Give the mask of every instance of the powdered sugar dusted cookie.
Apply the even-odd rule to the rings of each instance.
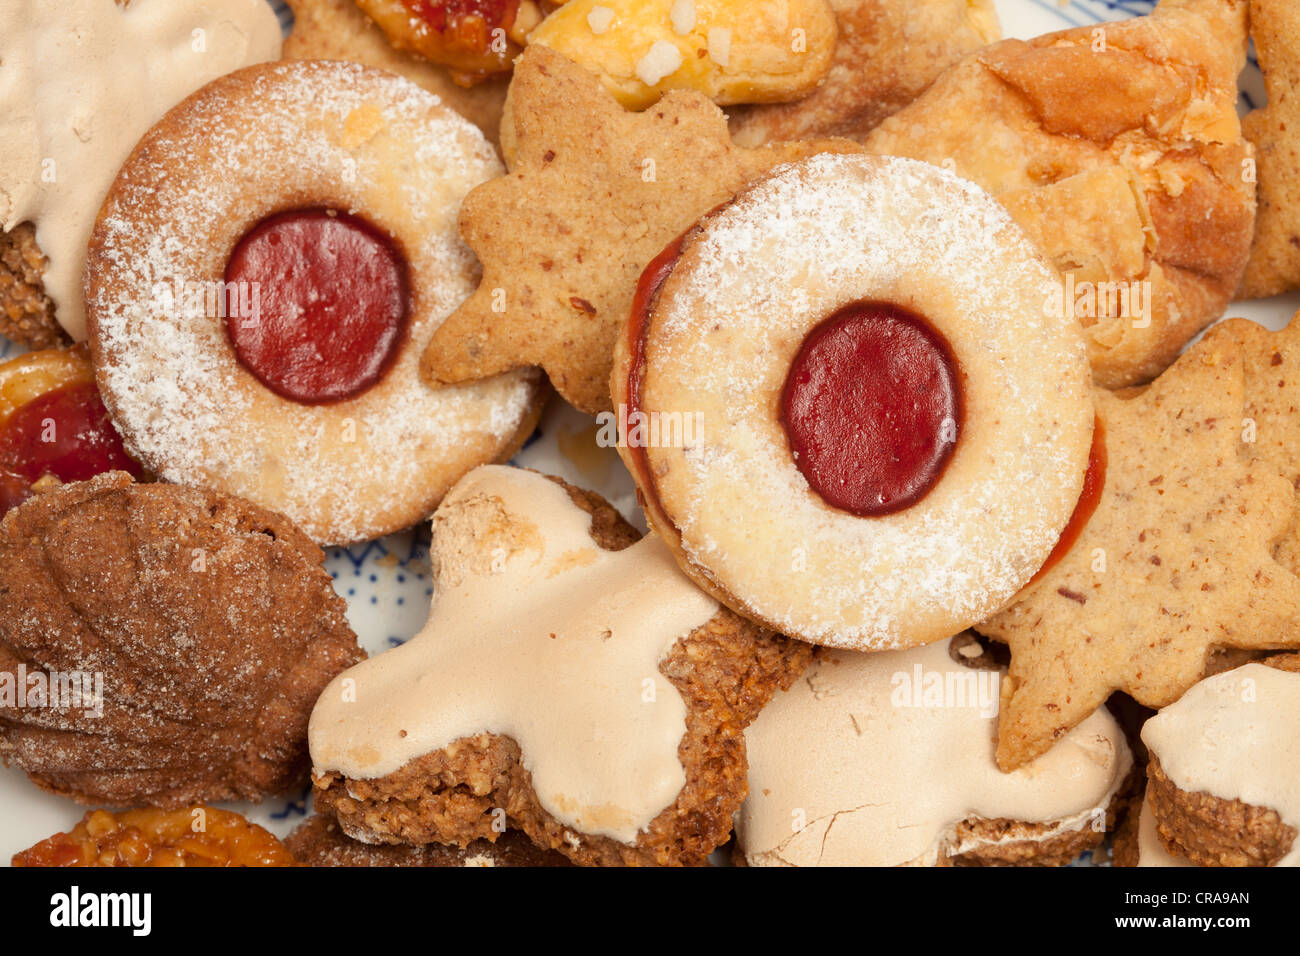
[[[731,831],[731,816],[744,795],[743,729],[776,689],[791,682],[811,657],[811,648],[778,637],[723,610],[678,570],[669,550],[654,535],[641,539],[603,500],[528,471],[490,465],[470,473],[449,495],[434,517],[432,554],[436,590],[430,620],[415,639],[343,675],[322,694],[312,717],[310,733],[318,807],[336,816],[345,833],[369,843],[456,843],[495,838],[508,826],[582,864],[699,864]]]
[[[1076,507],[1087,466],[1094,418],[1080,326],[1060,309],[1060,280],[1000,206],[979,188],[931,165],[903,159],[827,154],[783,167],[701,221],[645,271],[632,316],[619,340],[611,389],[624,420],[619,451],[635,476],[649,520],[693,578],[731,608],[786,634],[820,644],[863,650],[905,647],[942,639],[997,611],[1045,562]]]
[[[803,866],[863,866],[980,864],[1061,865],[1102,841],[1132,762],[1122,731],[1106,710],[1098,711],[1033,763],[1007,775],[994,762],[1000,669],[976,669],[961,662],[964,654],[980,654],[978,643],[960,638],[906,651],[867,654],[834,652],[814,664],[789,690],[778,694],[746,732],[750,793],[737,818],[738,853],[748,865]]]
[[[278,57],[281,35],[277,19],[265,0],[134,0],[129,5],[105,0],[44,0],[38,3],[6,3],[0,11],[0,228],[9,233],[27,221],[35,225],[35,240],[46,259],[35,282],[30,274],[18,276],[15,290],[0,276],[0,293],[13,304],[19,289],[27,297],[39,291],[49,298],[54,316],[72,338],[85,339],[82,287],[87,242],[103,196],[137,140],[169,109],[203,84],[237,68]],[[27,339],[33,344],[49,344],[48,336]]]

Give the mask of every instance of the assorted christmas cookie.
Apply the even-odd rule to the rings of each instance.
[[[1000,38],[1001,32],[991,0],[829,0],[838,24],[838,37],[829,71],[822,83],[808,95],[788,103],[767,103],[728,110],[733,137],[739,145],[753,147],[769,142],[824,136],[860,137],[923,93],[943,71],[966,55]]]
[[[609,378],[614,340],[630,309],[638,275],[667,242],[745,184],[778,165],[829,149],[854,149],[847,141],[816,141],[746,150],[732,145],[723,113],[700,93],[673,91],[649,111],[626,112],[595,76],[546,46],[529,47],[516,66],[502,137],[510,173],[475,190],[466,200],[460,229],[483,263],[483,278],[476,292],[440,327],[423,359],[429,381],[442,385],[474,380],[524,366],[543,366],[560,395],[581,410],[591,413],[610,409]]]
[[[683,89],[699,91],[719,104],[786,102],[814,92],[825,78],[837,48],[837,20],[827,0],[771,0],[757,5],[750,0],[570,0],[529,34],[528,43],[548,46],[600,76],[607,89],[628,109],[647,108],[669,90]]]
[[[0,517],[38,491],[53,484],[80,481],[108,471],[126,471],[139,479],[142,469],[127,456],[96,388],[93,370],[84,345],[67,348],[39,350],[0,364]]]
[[[1026,764],[1102,705],[1114,690],[1123,690],[1144,705],[1158,709],[1173,703],[1205,675],[1213,647],[1280,649],[1300,645],[1300,579],[1274,559],[1274,547],[1291,525],[1296,495],[1290,481],[1250,451],[1256,426],[1247,414],[1242,350],[1224,337],[1213,335],[1190,350],[1139,396],[1124,399],[1098,389],[1095,400],[1105,455],[1097,459],[1100,489],[1094,509],[1071,546],[1003,611],[976,626],[979,631],[1009,644],[1012,656],[999,726],[998,764],[1007,771]]]
[[[335,594],[319,548],[284,517],[225,495],[161,484],[135,485],[127,474],[116,472],[44,492],[10,512],[0,524],[0,756],[42,788],[86,804],[178,807],[204,801],[262,798],[300,785],[308,771],[307,726],[312,703],[333,677],[364,657],[344,616],[345,603]]]
[[[137,140],[170,108],[205,83],[239,67],[277,58],[282,40],[277,18],[264,0],[43,0],[39,3],[7,2],[0,11],[0,230],[7,234],[0,244],[0,333],[39,348],[56,343],[58,336],[49,321],[53,317],[73,339],[85,338],[82,285],[87,243],[103,195]]]
[[[1110,389],[1149,380],[1169,365],[1192,336],[1222,314],[1243,274],[1254,225],[1254,180],[1247,173],[1252,149],[1243,139],[1237,115],[1237,77],[1245,63],[1246,0],[1163,0],[1152,15],[992,45],[951,67],[920,99],[882,123],[864,142],[870,152],[913,157],[949,167],[995,194],[1067,279],[1066,304],[1085,326],[1096,383]]]
[[[699,864],[726,839],[745,791],[744,728],[777,689],[789,685],[811,658],[811,647],[778,637],[720,607],[679,571],[668,548],[653,534],[643,539],[599,497],[528,471],[492,465],[473,471],[452,490],[433,519],[435,594],[430,620],[415,639],[341,675],[321,694],[309,726],[316,806],[336,817],[345,834],[368,843],[457,844],[496,840],[506,825],[579,864]]]
[[[103,397],[133,456],[164,480],[236,494],[286,514],[317,542],[335,544],[368,540],[423,521],[454,482],[476,465],[509,457],[533,431],[544,392],[537,372],[522,371],[446,389],[431,389],[418,378],[419,360],[435,330],[473,288],[478,265],[455,233],[460,202],[471,188],[499,172],[499,164],[479,132],[413,83],[376,69],[338,62],[285,61],[241,70],[209,85],[172,111],[138,145],[110,190],[91,238],[86,285],[91,348]]]
[[[90,811],[70,832],[56,834],[13,857],[12,865],[23,867],[291,867],[298,864],[286,846],[270,832],[227,810],[201,806],[174,810],[138,809],[115,814],[105,810]]]
[[[1266,297],[1300,287],[1300,179],[1300,5],[1291,0],[1250,0],[1251,30],[1267,87],[1268,105],[1247,115],[1242,124],[1246,137],[1257,147],[1259,218],[1250,257],[1239,293],[1244,298]]]
[[[1032,764],[1006,775],[993,760],[1001,669],[970,666],[985,653],[969,635],[905,651],[864,654],[836,651],[816,662],[789,690],[778,694],[746,731],[750,793],[737,817],[738,861],[754,866],[1063,865],[1102,842],[1133,762],[1120,727],[1105,710],[1099,710]]]
[[[1300,779],[1295,771],[1300,759],[1300,655],[1280,655],[1207,678],[1145,723],[1141,734],[1151,756],[1143,815],[1165,851],[1196,866],[1294,866],[1300,864],[1300,847],[1296,841],[1300,818]]]
[[[1041,567],[1065,530],[1083,490],[1095,420],[1080,326],[1059,309],[1060,281],[1001,207],[977,187],[929,164],[902,159],[824,155],[784,167],[702,221],[646,269],[630,320],[618,342],[611,390],[626,419],[619,450],[637,482],[649,521],[695,581],[736,611],[792,637],[864,651],[912,646],[948,637],[1002,607]],[[691,435],[668,426],[683,419],[698,422]]]
[[[296,828],[284,843],[300,864],[318,867],[566,867],[572,865],[565,856],[553,850],[543,850],[518,831],[505,831],[495,842],[477,838],[464,847],[444,844],[408,845],[362,843],[347,836],[337,822],[327,815],[316,814]]]

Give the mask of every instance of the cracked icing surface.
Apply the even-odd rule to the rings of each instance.
[[[692,573],[740,612],[788,635],[818,643],[864,650],[908,646],[945,638],[998,609],[1039,569],[1074,509],[1082,484],[1094,421],[1082,335],[1077,323],[1048,306],[1060,283],[1001,207],[977,187],[933,166],[908,160],[824,154],[783,168],[710,218],[691,236],[646,321],[642,410],[702,414],[702,436],[688,447],[645,450],[654,485],[650,513],[655,528],[679,544]],[[917,505],[891,516],[866,519],[830,508],[811,490],[793,458],[777,408],[791,361],[809,331],[839,307],[864,298],[891,302],[924,316],[950,344],[962,375],[965,412],[957,447],[941,481]],[[626,382],[627,355],[614,383]]]
[[[432,553],[438,587],[428,624],[413,640],[344,673],[320,696],[308,732],[315,774],[336,771],[352,779],[374,779],[391,774],[413,760],[481,732],[508,736],[518,743],[542,808],[578,833],[602,835],[629,844],[677,797],[687,780],[677,751],[686,729],[686,705],[676,687],[659,676],[658,664],[678,640],[711,620],[719,606],[680,573],[667,547],[653,534],[620,551],[605,551],[591,538],[591,516],[573,503],[564,488],[537,474],[497,465],[476,469],[452,490],[435,517]]]
[[[88,238],[105,192],[136,141],[170,108],[205,83],[241,66],[278,58],[282,35],[275,15],[264,0],[135,0],[126,9],[108,0],[13,0],[0,6],[0,227],[8,232],[26,220],[36,223],[36,239],[49,261],[43,276],[45,291],[55,303],[57,320],[74,339],[85,338],[82,282]]]
[[[737,816],[737,839],[749,865],[934,865],[946,858],[979,849],[979,841],[956,842],[957,825],[968,819],[1004,819],[1044,825],[1016,839],[1044,840],[1094,824],[1130,770],[1131,757],[1117,722],[1102,709],[1036,761],[1010,775],[999,772],[994,761],[998,671],[976,671],[952,661],[945,641],[912,650],[866,654],[838,651],[815,665],[788,691],[778,694],[747,731],[750,795]]]

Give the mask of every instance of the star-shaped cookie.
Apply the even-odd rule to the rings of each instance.
[[[502,125],[502,144],[510,173],[484,184],[468,195],[461,213],[461,233],[483,262],[482,285],[438,330],[424,355],[424,373],[434,384],[456,384],[524,366],[543,366],[560,395],[589,414],[610,408],[609,381],[616,332],[628,315],[641,271],[667,244],[709,210],[775,166],[828,150],[852,151],[858,148],[848,141],[824,140],[746,149],[733,145],[723,112],[701,93],[670,92],[654,107],[638,114],[624,110],[595,76],[554,51],[534,45],[518,59]]]
[[[1300,286],[1300,4],[1293,0],[1251,0],[1251,28],[1267,87],[1268,105],[1249,114],[1243,122],[1244,133],[1257,148],[1259,208],[1257,229],[1240,295],[1246,298],[1268,297]]]
[[[1192,349],[1138,397],[1124,399],[1099,389],[1095,394],[1108,460],[1098,506],[1071,549],[1003,611],[978,626],[979,631],[1009,644],[1012,657],[1008,679],[1004,683],[997,758],[1001,769],[1012,770],[1037,757],[1119,689],[1151,708],[1170,704],[1203,676],[1213,647],[1279,648],[1300,646],[1300,580],[1273,558],[1273,547],[1291,523],[1295,497],[1290,482],[1251,451],[1242,349],[1224,336],[1214,336]]]
[[[1237,115],[1237,76],[1245,64],[1246,0],[1164,0],[1151,15],[1044,35],[1029,41],[1005,40],[975,53],[946,71],[923,96],[879,125],[864,141],[869,152],[909,157],[947,166],[994,194],[1072,285],[1075,313],[1084,326],[1096,383],[1111,389],[1148,381],[1165,369],[1198,331],[1223,314],[1247,262],[1254,220],[1254,184],[1243,173],[1250,155]]]

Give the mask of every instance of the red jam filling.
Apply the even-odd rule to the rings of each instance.
[[[239,361],[265,386],[282,397],[305,404],[321,404],[353,398],[377,383],[392,365],[404,337],[410,305],[407,262],[393,239],[358,217],[326,209],[311,209],[278,214],[259,223],[239,241],[226,267],[226,329]]]
[[[473,18],[480,20],[485,27],[508,29],[512,26],[517,14],[520,0],[402,0],[403,5],[416,18],[441,34],[450,30],[457,34],[467,28],[466,20]],[[485,50],[487,44],[485,39],[481,47]]]
[[[962,419],[962,402],[957,364],[945,339],[920,316],[886,302],[862,302],[846,306],[819,324],[806,338],[791,367],[782,396],[782,418],[797,465],[813,489],[830,505],[860,516],[883,516],[901,511],[921,500],[937,483],[953,453]]]
[[[1100,419],[1096,419],[1084,482],[1080,497],[1072,514],[1058,541],[1043,565],[1033,577],[1029,583],[1039,580],[1069,552],[1077,541],[1097,507],[1104,487],[1108,460],[1105,439],[1104,427]]]
[[[51,391],[16,409],[0,428],[0,515],[31,496],[30,485],[49,474],[65,483],[85,480],[107,471],[123,470],[138,478],[143,473],[140,465],[128,457],[93,381],[65,386]]]

